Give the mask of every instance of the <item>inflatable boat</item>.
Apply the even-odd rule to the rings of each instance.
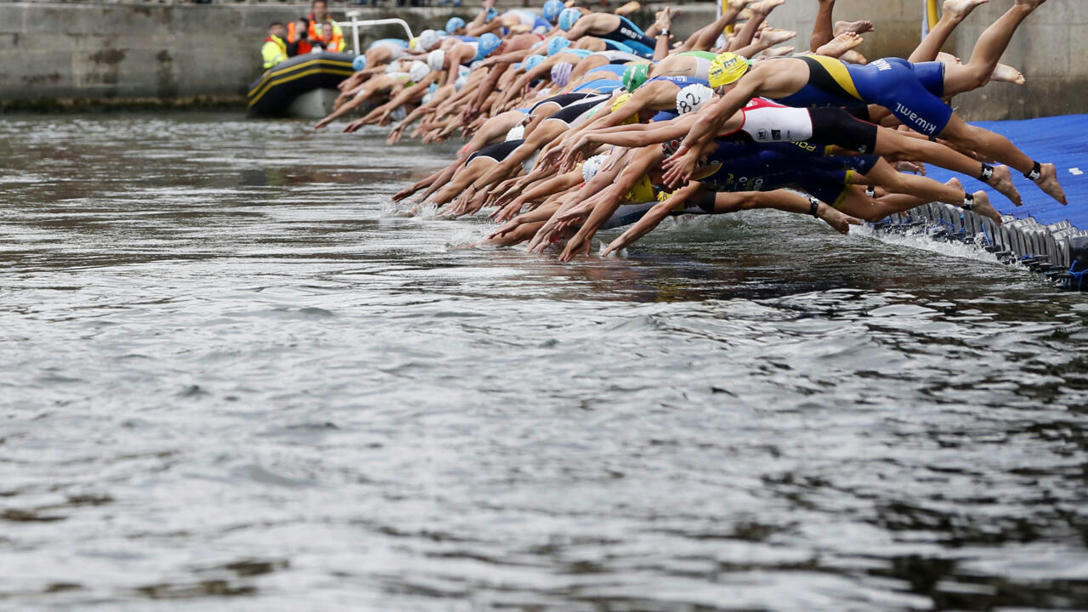
[[[319,52],[294,57],[280,63],[267,71],[248,88],[248,111],[251,116],[289,116],[313,118],[320,118],[331,112],[331,104],[339,93],[336,88],[339,83],[354,73],[352,54]]]

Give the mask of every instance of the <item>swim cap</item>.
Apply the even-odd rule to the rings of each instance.
[[[569,31],[576,21],[580,18],[582,14],[580,10],[575,8],[566,8],[558,15],[558,26],[565,31]]]
[[[430,52],[427,57],[427,64],[431,70],[438,71],[442,70],[445,62],[445,51],[441,49],[437,49]]]
[[[542,7],[542,16],[549,22],[555,23],[558,17],[565,7],[561,0],[547,0]]]
[[[623,107],[631,97],[631,93],[623,93],[615,98],[612,102],[610,109],[612,113]]]
[[[713,60],[709,69],[709,82],[712,89],[733,83],[740,79],[748,70],[750,65],[747,59],[734,53],[726,52],[719,55]]]
[[[525,60],[523,66],[526,72],[530,71],[541,64],[545,59],[545,57],[541,55],[532,55]]]
[[[678,114],[683,115],[690,112],[698,111],[709,102],[714,93],[712,89],[701,84],[692,84],[682,88],[676,95],[676,109]]]
[[[421,61],[414,61],[409,69],[409,80],[414,83],[420,83],[431,71],[427,64]]]
[[[387,65],[385,69],[386,74],[392,73],[400,71],[400,61],[394,60]]]
[[[586,159],[582,166],[582,179],[587,183],[596,176],[607,156],[603,154],[598,154]]]
[[[358,72],[364,70],[367,64],[365,55],[359,55],[354,58],[353,63],[353,69]]]
[[[420,33],[418,38],[419,42],[419,50],[424,51],[429,50],[439,43],[441,39],[441,34],[435,30],[427,29]]]
[[[560,37],[554,37],[549,40],[547,44],[547,55],[550,56],[554,55],[559,52],[568,47],[572,44],[570,40]]]
[[[486,14],[485,19],[486,22],[489,22],[499,15],[498,9],[493,8],[489,8]]]
[[[459,17],[452,17],[448,19],[445,25],[445,30],[451,33],[461,28],[465,27],[466,23],[465,20]]]
[[[482,35],[479,40],[478,45],[478,49],[477,60],[482,59],[486,57],[496,50],[502,43],[501,39],[494,34],[489,32]]]
[[[569,82],[571,74],[573,68],[573,64],[568,62],[561,62],[553,65],[551,69],[550,77],[553,82],[560,87],[565,87]]]
[[[467,78],[470,73],[471,73],[471,69],[465,66],[461,65],[458,68],[458,76]]]
[[[627,197],[630,201],[638,203],[656,201],[656,197],[654,191],[652,183],[647,175],[643,175],[636,183],[632,189],[628,192]]]
[[[459,91],[466,85],[468,80],[466,76],[462,75],[457,78],[454,83],[455,91]]]
[[[628,92],[632,92],[640,86],[645,83],[649,76],[650,64],[636,64],[627,67],[624,71],[621,79],[624,87]]]
[[[428,88],[427,92],[430,94],[434,94],[437,91],[439,87],[437,83],[433,82],[428,86]]]
[[[434,98],[434,94],[430,92],[429,92],[423,96],[421,100],[421,104],[426,104],[430,103],[433,99]]]
[[[408,48],[413,51],[420,51],[420,46],[419,37],[414,37],[410,39]]]
[[[521,139],[524,137],[525,126],[520,124],[511,128],[506,135],[505,140],[506,141],[516,140]]]

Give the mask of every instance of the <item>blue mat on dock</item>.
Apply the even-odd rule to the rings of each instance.
[[[1057,167],[1058,179],[1066,192],[1069,205],[1063,206],[1045,194],[1016,171],[1012,171],[1014,181],[1023,198],[1024,206],[1016,207],[1007,199],[978,181],[971,179],[964,180],[962,176],[927,164],[927,175],[942,182],[954,176],[959,177],[970,191],[985,189],[990,195],[992,204],[1003,214],[1012,215],[1019,219],[1030,216],[1043,225],[1069,220],[1078,229],[1088,230],[1088,115],[1067,115],[1063,116],[1015,121],[993,121],[972,123],[1007,137],[1030,157],[1041,162],[1053,163]]]

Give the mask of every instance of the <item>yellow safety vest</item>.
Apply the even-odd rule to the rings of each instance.
[[[263,68],[268,69],[287,59],[286,43],[279,37],[270,35],[266,38],[261,50],[263,61]]]

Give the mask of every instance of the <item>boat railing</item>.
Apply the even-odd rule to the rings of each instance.
[[[362,12],[357,10],[353,10],[346,13],[351,21],[341,21],[336,23],[342,28],[349,27],[352,29],[353,53],[357,54],[362,53],[359,34],[360,28],[384,25],[400,25],[404,30],[407,36],[407,40],[411,40],[414,36],[409,25],[405,20],[398,18],[391,18],[364,20],[357,19]]]

